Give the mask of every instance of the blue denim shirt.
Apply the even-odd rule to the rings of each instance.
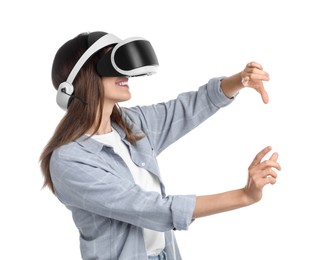
[[[175,99],[167,102],[149,106],[139,106],[131,108],[123,108],[123,115],[136,133],[142,133],[145,137],[132,146],[126,139],[125,134],[119,126],[114,123],[112,125],[119,133],[123,141],[128,147],[132,160],[140,167],[144,168],[158,177],[161,183],[162,194],[145,191],[135,184],[132,175],[123,160],[114,152],[112,148],[85,136],[78,139],[55,150],[52,155],[50,165],[50,171],[57,197],[72,213],[74,222],[80,233],[80,246],[82,258],[86,260],[134,260],[147,260],[147,256],[143,236],[143,228],[165,232],[166,253],[169,260],[182,259],[172,230],[187,230],[191,223],[196,199],[196,195],[178,195],[170,196],[165,194],[165,187],[162,181],[156,158],[163,150],[215,113],[218,109],[231,103],[233,99],[228,99],[220,89],[220,78],[214,78],[197,90],[181,94]]]

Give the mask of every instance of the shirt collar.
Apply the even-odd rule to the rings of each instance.
[[[87,135],[83,135],[74,141],[77,143],[82,147],[92,153],[96,153],[100,152],[103,148],[104,146],[108,146],[91,138],[91,137]],[[126,136],[126,134],[125,133],[119,125],[113,122],[112,121],[112,126],[119,134],[123,141]]]

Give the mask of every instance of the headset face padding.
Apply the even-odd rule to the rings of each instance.
[[[159,65],[156,55],[149,41],[139,37],[129,38],[123,41],[114,35],[101,32],[95,32],[88,34],[88,42],[89,48],[84,52],[71,71],[66,81],[61,83],[58,89],[56,98],[57,104],[64,110],[66,111],[74,92],[73,82],[78,73],[88,59],[94,54],[101,49],[108,46],[114,46],[112,50],[108,52],[98,61],[96,69],[98,74],[102,77],[112,77],[123,76],[130,77],[146,75],[150,75],[156,73]]]

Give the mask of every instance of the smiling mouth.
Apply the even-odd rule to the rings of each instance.
[[[120,82],[116,83],[121,86],[128,86],[128,81],[122,81]]]
[[[123,77],[117,81],[116,84],[120,86],[128,87],[128,78],[124,77]]]

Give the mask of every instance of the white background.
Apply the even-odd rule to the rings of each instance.
[[[319,214],[318,209],[318,100],[318,11],[315,0],[289,1],[224,0],[220,1],[176,1],[172,0],[150,1],[106,1],[62,0],[49,1],[2,1],[0,8],[1,44],[0,52],[1,78],[1,149],[0,214],[1,259],[80,259],[78,236],[69,211],[46,189],[41,189],[43,181],[38,162],[40,154],[64,113],[55,103],[56,92],[51,83],[51,64],[56,51],[66,41],[82,32],[100,30],[115,34],[121,38],[140,36],[150,40],[157,54],[160,64],[159,73],[153,76],[129,80],[133,99],[122,106],[149,104],[174,98],[180,92],[194,90],[208,81],[211,77],[232,75],[242,70],[248,62],[255,60],[270,74],[271,80],[265,84],[270,97],[270,103],[264,106],[258,93],[250,89],[244,89],[233,104],[225,108],[168,149],[158,158],[168,194],[211,194],[239,188],[245,185],[248,166],[257,152],[269,144],[278,152],[282,168],[276,185],[265,187],[263,200],[249,207],[196,220],[187,231],[175,232],[184,260],[211,259],[227,260],[234,259],[318,259]]]

